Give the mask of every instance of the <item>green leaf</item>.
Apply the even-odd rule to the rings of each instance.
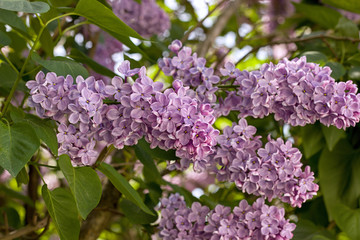
[[[324,149],[320,158],[319,167],[320,185],[323,193],[326,206],[330,215],[335,221],[342,231],[346,232],[351,239],[360,239],[360,228],[358,227],[360,223],[360,211],[358,203],[360,195],[360,175],[358,174],[360,170],[360,155],[358,151],[353,150],[350,144],[345,140],[341,140],[332,151]]]
[[[1,9],[0,10],[0,22],[6,24],[23,32],[23,33],[27,33],[27,29],[25,24],[24,23],[21,18],[20,18],[13,12],[7,10]]]
[[[11,44],[11,40],[7,35],[7,34],[0,30],[0,47],[6,46]]]
[[[18,109],[14,107],[11,107],[10,115],[13,121],[16,122],[20,122],[18,123],[24,122],[31,125],[35,131],[37,136],[47,145],[55,156],[59,155],[58,154],[58,143],[55,128],[54,129],[55,124],[53,120],[46,119],[42,119],[36,116],[30,114],[26,114],[21,110]]]
[[[63,57],[57,57],[53,58],[50,60],[44,60],[37,55],[37,54],[33,53],[31,57],[35,61],[50,71],[54,72],[58,75],[60,76],[64,76],[71,75],[74,79],[79,75],[85,78],[89,76],[89,74],[87,70],[80,64],[67,58]]]
[[[107,76],[112,78],[113,77],[117,75],[112,71],[100,64],[93,60],[85,54],[82,52],[78,50],[73,48],[69,56],[70,57],[76,61],[80,62],[87,65],[96,72],[102,75]]]
[[[318,123],[313,125],[305,125],[307,126],[301,128],[301,132],[303,140],[302,141],[302,145],[304,149],[304,154],[306,158],[309,158],[322,149],[324,145],[323,135],[320,127]]]
[[[41,36],[40,37],[40,41],[41,47],[45,52],[47,56],[53,56],[53,52],[54,50],[55,44],[49,31],[48,27],[47,26],[43,31]],[[31,18],[30,21],[30,25],[35,32],[40,32],[41,28],[42,28],[41,23],[40,23],[38,18]]]
[[[65,177],[69,184],[72,193],[75,199],[76,204],[80,214],[84,220],[88,215],[98,204],[100,200],[102,193],[102,186],[99,178],[96,172],[92,168],[88,167],[80,167],[74,168],[71,163],[70,157],[67,155],[61,155],[59,158],[59,165]]]
[[[97,25],[104,30],[116,33],[122,36],[128,37],[132,37],[140,39],[143,39],[137,32],[127,25],[121,20],[107,7],[96,0],[80,0],[77,5],[74,12],[86,18],[91,22]]]
[[[161,149],[157,147],[152,149],[151,147],[150,149],[150,144],[143,139],[142,139],[138,141],[138,146],[142,148],[142,150],[146,152],[148,154],[154,159],[165,160],[176,160],[180,158],[176,157],[175,150],[168,150],[166,151]]]
[[[1,0],[0,3],[0,8],[3,9],[13,11],[29,13],[43,13],[48,12],[50,8],[48,4],[44,2],[31,2],[24,0]]]
[[[359,38],[359,30],[356,24],[352,21],[344,17],[341,17],[339,20],[338,24],[336,26],[335,30],[340,33],[340,36],[346,36],[351,37],[357,39]]]
[[[14,83],[17,76],[17,73],[6,63],[0,63],[0,91],[1,89],[3,93],[9,93]],[[28,91],[23,81],[20,81],[19,86],[18,84],[17,90],[26,91]]]
[[[22,186],[20,185],[23,184],[28,184],[29,180],[29,176],[27,172],[25,167],[23,167],[16,177],[16,179],[18,187]]]
[[[298,12],[302,14],[307,18],[323,27],[328,28],[334,28],[337,24],[342,15],[337,11],[333,9],[323,6],[314,5],[306,4],[300,4],[292,2],[292,3],[295,7],[297,11]]]
[[[344,9],[351,12],[360,13],[360,5],[358,0],[348,0],[344,1],[334,0],[322,0],[323,3],[328,4],[334,7]]]
[[[52,191],[48,189],[46,183],[42,188],[42,195],[49,213],[58,232],[62,240],[75,240],[79,239],[80,227],[80,223],[78,219],[78,216],[75,202],[71,193],[62,188],[58,188]]]
[[[169,185],[173,190],[173,191],[177,192],[184,197],[184,199],[186,202],[187,206],[191,206],[193,202],[200,202],[199,199],[198,199],[191,194],[191,192],[190,192],[184,188],[179,186],[175,184],[173,184],[165,180],[163,180],[163,183]]]
[[[125,215],[132,223],[139,224],[148,224],[152,223],[156,221],[158,217],[155,211],[153,211],[153,215],[148,214],[143,211],[136,205],[132,202],[126,199],[122,199],[122,200],[119,205],[120,208]]]
[[[346,137],[346,134],[344,130],[336,128],[335,126],[325,127],[327,126],[322,125],[322,131],[324,135],[327,145],[329,150],[332,151],[335,146],[341,139]]]
[[[10,174],[15,177],[30,159],[39,147],[40,145],[40,141],[32,127],[26,123],[16,123],[11,126],[12,127],[8,126],[2,122],[0,122],[0,166],[9,171]]]
[[[303,53],[302,52],[301,56],[306,56],[308,62],[316,62],[314,63],[324,64],[327,60],[327,56],[321,52],[315,51],[307,51]]]
[[[339,79],[346,74],[346,70],[343,65],[337,62],[327,62],[325,66],[329,66],[330,67],[332,71],[331,76],[332,77],[337,80]]]
[[[138,143],[138,144],[134,146],[135,153],[137,157],[142,163],[144,166],[143,172],[145,177],[148,180],[146,181],[160,182],[162,177],[161,176],[157,168],[153,159],[149,153],[149,151],[151,151],[148,147],[145,140],[141,139]]]
[[[131,41],[129,37],[133,37],[139,39],[143,39],[137,32],[127,25],[122,21],[107,7],[96,0],[80,0],[75,9],[75,12],[80,15],[87,18],[90,22],[98,26],[105,31],[117,39],[128,47],[135,52],[141,53],[144,56],[150,60],[152,60],[137,46]]]
[[[321,227],[317,226],[312,222],[308,220],[305,220],[301,219],[296,223],[296,227],[294,231],[293,232],[294,236],[293,236],[292,240],[310,240],[319,239],[330,240],[334,240],[337,238],[334,236],[328,231]]]
[[[151,215],[154,215],[150,209],[145,205],[140,196],[136,191],[121,174],[116,171],[113,167],[105,163],[101,163],[98,167],[98,171],[99,170],[105,175],[106,175],[114,186],[131,201],[141,208],[143,211]]]
[[[360,65],[360,53],[357,53],[353,55],[347,59],[347,63],[348,62],[354,65]]]
[[[360,66],[354,66],[356,67],[352,67],[348,72],[348,76],[350,80],[359,81],[360,81]]]
[[[4,216],[5,213],[7,217],[7,225],[15,229],[19,228],[21,226],[21,222],[20,217],[16,209],[8,207],[1,207],[0,210],[0,216]],[[0,225],[5,226],[4,219],[4,217],[1,217],[0,220]]]

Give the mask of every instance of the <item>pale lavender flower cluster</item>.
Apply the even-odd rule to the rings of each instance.
[[[212,85],[219,83],[220,77],[214,74],[214,69],[205,67],[206,63],[205,58],[198,58],[196,53],[192,53],[191,48],[187,47],[183,47],[181,41],[175,39],[169,47],[169,49],[177,55],[172,58],[166,58],[160,59],[158,64],[160,68],[161,68],[165,75],[174,77],[173,79],[182,81],[185,86],[195,87],[196,91],[192,93],[195,98],[195,96],[203,102],[212,103],[216,102],[216,97],[215,92],[219,89]]]
[[[159,226],[160,231],[158,235],[165,240],[182,239],[214,240],[227,239],[243,239],[270,240],[275,239],[282,240],[291,239],[293,236],[292,232],[296,226],[284,217],[285,213],[284,209],[266,205],[263,198],[258,199],[250,206],[246,200],[242,200],[239,205],[232,210],[228,207],[219,204],[212,211],[207,207],[195,201],[190,208],[187,207],[183,197],[178,194],[173,194],[168,198],[163,198],[160,205],[161,215]]]
[[[319,119],[322,124],[328,126],[333,125],[340,129],[355,125],[360,119],[360,96],[357,92],[357,86],[350,80],[346,82],[336,82],[330,75],[332,70],[328,67],[321,67],[317,64],[307,62],[305,57],[291,60],[283,59],[277,64],[263,64],[260,70],[251,72],[245,71],[236,71],[234,64],[230,63],[225,64],[225,68],[221,69],[222,75],[230,77],[234,79],[234,84],[237,88],[237,92],[231,92],[221,104],[219,108],[223,115],[227,115],[232,109],[240,112],[239,117],[253,116],[262,118],[274,112],[276,120],[281,120],[293,126],[312,124]],[[233,76],[228,72],[234,72]]]
[[[168,15],[158,6],[154,0],[143,0],[139,3],[133,0],[109,0],[109,2],[113,8],[113,12],[122,20],[137,32],[141,35],[145,37],[149,37],[155,34],[162,34],[166,30],[170,28],[170,21]]]
[[[36,76],[36,80],[28,81],[26,85],[30,90],[31,97],[29,99],[29,105],[35,107],[37,112],[40,117],[49,117],[59,122],[57,138],[60,145],[59,150],[59,154],[67,154],[72,158],[75,163],[81,163],[85,165],[93,164],[98,154],[94,149],[96,141],[105,140],[109,140],[106,135],[101,136],[97,133],[100,126],[104,124],[104,114],[107,110],[108,106],[102,102],[108,95],[105,91],[105,85],[103,81],[96,81],[94,77],[83,79],[80,75],[76,79],[76,84],[73,83],[73,79],[69,74],[67,77],[59,76],[52,72],[46,74],[39,72]]]
[[[270,202],[273,198],[278,198],[294,207],[296,206],[301,207],[302,203],[314,196],[318,190],[318,185],[314,183],[314,174],[310,171],[310,167],[306,166],[304,172],[301,168],[303,164],[300,162],[302,155],[298,149],[293,147],[290,141],[285,142],[280,138],[274,140],[269,137],[265,147],[261,149],[261,142],[258,136],[254,137],[257,128],[248,125],[245,119],[241,119],[238,125],[228,126],[223,130],[223,134],[218,137],[219,146],[215,154],[208,158],[207,162],[212,172],[216,173],[217,177],[220,181],[229,181],[234,182],[236,186],[244,192],[267,198]]]
[[[119,77],[114,77],[108,86],[101,80],[95,80],[94,76],[84,79],[78,76],[74,85],[71,75],[65,78],[54,73],[38,73],[35,80],[27,82],[27,86],[30,90],[31,98],[29,99],[30,105],[36,108],[38,114],[42,117],[50,117],[59,122],[58,133],[57,137],[60,144],[59,154],[65,153],[70,155],[74,161],[87,165],[94,163],[98,154],[94,149],[96,141],[104,141],[109,144],[113,144],[118,148],[134,145],[143,137],[154,147],[159,147],[166,150],[175,148],[177,156],[182,159],[175,166],[187,168],[192,161],[196,167],[201,159],[214,152],[213,148],[216,144],[216,138],[220,132],[211,127],[215,120],[212,109],[209,104],[204,104],[193,98],[187,96],[187,89],[178,81],[174,81],[173,87],[162,92],[163,84],[159,82],[155,82],[146,76],[146,68],[136,69],[130,69],[130,63],[126,61],[120,65],[119,70],[125,77],[125,81]],[[135,75],[139,76],[132,85],[126,81]],[[111,101],[111,105],[104,104],[104,100]]]
[[[173,87],[161,93],[162,83],[158,82],[154,82],[146,76],[145,68],[140,68],[139,77],[133,85],[126,83],[113,81],[113,86],[112,93],[114,99],[122,104],[111,106],[106,115],[109,120],[113,122],[113,129],[111,133],[115,138],[115,146],[120,148],[126,145],[133,145],[140,138],[145,135],[145,139],[150,143],[152,148],[158,147],[165,150],[176,149],[176,154],[181,160],[168,167],[173,168],[187,168],[192,161],[196,170],[199,161],[208,155],[213,153],[213,148],[216,144],[216,138],[220,132],[211,127],[215,120],[211,106],[207,104],[200,103],[197,99],[189,97],[187,93],[188,88],[183,86],[180,81],[173,81]]]

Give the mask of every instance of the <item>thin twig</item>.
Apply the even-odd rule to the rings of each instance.
[[[95,163],[95,164],[91,167],[95,169],[96,168],[110,155],[113,150],[115,150],[115,149],[114,145],[109,145],[111,146],[105,146],[101,152],[100,153]]]
[[[2,54],[3,56],[13,70],[18,74],[20,72],[18,70],[8,58],[5,53],[4,54],[1,48],[0,49],[1,56]]]
[[[9,233],[9,229],[8,218],[7,213],[5,210],[3,213],[4,224],[5,226],[5,234],[8,235]]]
[[[331,46],[328,41],[324,38],[321,39],[324,43],[329,49],[332,53],[337,60],[338,58],[338,57],[335,51]]]
[[[38,222],[34,225],[29,224],[26,226],[17,230],[11,232],[7,235],[4,236],[0,239],[5,240],[10,240],[15,239],[28,234],[37,230],[45,227],[47,224],[49,220],[49,217],[45,217],[45,218]]]

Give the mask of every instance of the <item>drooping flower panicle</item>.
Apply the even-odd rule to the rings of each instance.
[[[208,207],[204,206],[197,202],[192,203],[191,208],[187,207],[183,197],[178,194],[172,194],[167,198],[163,198],[160,205],[161,215],[159,226],[160,231],[159,235],[165,240],[182,239],[216,240],[223,239],[255,239],[259,240],[264,239],[280,239],[285,240],[293,238],[292,232],[295,228],[295,224],[291,223],[284,218],[285,213],[284,209],[266,205],[261,197],[250,206],[246,200],[242,200],[239,205],[232,210],[228,207],[219,204],[211,212]]]
[[[332,70],[328,67],[320,67],[318,64],[306,62],[306,57],[291,60],[283,59],[277,64],[263,64],[259,70],[250,72],[246,71],[240,71],[232,75],[224,70],[222,72],[224,76],[234,79],[234,85],[238,91],[230,93],[219,107],[219,111],[223,111],[222,114],[227,115],[230,110],[239,111],[239,117],[253,116],[251,117],[261,118],[273,113],[277,121],[281,120],[293,126],[303,126],[307,124],[312,124],[318,120],[323,124],[327,126],[331,125],[345,129],[356,124],[360,119],[360,94],[357,93],[357,86],[350,80],[346,82],[336,82],[330,75]],[[232,63],[227,63],[233,67]]]
[[[73,161],[87,165],[93,164],[97,156],[94,150],[95,141],[104,141],[108,144],[113,144],[118,148],[134,145],[143,137],[154,147],[159,147],[164,150],[175,149],[177,155],[181,160],[182,167],[188,167],[192,161],[196,166],[198,161],[212,153],[219,131],[211,127],[215,120],[212,109],[209,104],[201,103],[198,99],[188,96],[188,88],[184,87],[180,81],[174,81],[174,88],[162,90],[163,86],[162,82],[154,82],[147,76],[145,67],[131,70],[127,60],[119,68],[125,78],[139,76],[132,85],[120,77],[114,77],[110,85],[106,85],[102,80],[95,80],[94,76],[86,79],[77,76],[75,85],[71,76],[58,76],[54,73],[45,74],[41,72],[37,74],[36,79],[27,83],[31,93],[30,105],[34,106],[41,117],[50,117],[59,122],[59,129],[58,140],[60,144],[59,153],[65,153],[70,155]],[[113,104],[104,104],[104,100],[111,100]]]

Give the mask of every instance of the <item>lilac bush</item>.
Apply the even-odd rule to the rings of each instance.
[[[63,77],[51,72],[46,74],[39,72],[34,80],[26,82],[31,94],[29,105],[34,106],[41,117],[50,117],[59,123],[58,130],[59,154],[69,154],[74,164],[85,165],[93,165],[98,155],[95,146],[97,141],[103,141],[107,145],[113,144],[118,149],[136,144],[143,136],[152,148],[158,147],[164,150],[174,149],[179,160],[168,164],[168,170],[186,170],[192,163],[194,171],[214,173],[219,181],[232,182],[245,193],[261,197],[250,207],[244,200],[232,213],[230,208],[219,205],[212,211],[195,202],[191,209],[187,208],[182,198],[177,195],[162,200],[161,211],[160,235],[165,239],[173,239],[177,236],[186,239],[229,239],[233,238],[278,239],[290,239],[295,225],[284,219],[284,210],[263,204],[265,199],[271,201],[276,198],[295,207],[301,207],[304,202],[316,195],[319,188],[309,166],[303,167],[301,162],[302,154],[290,141],[268,137],[264,146],[260,140],[261,136],[256,136],[256,128],[248,124],[244,116],[263,117],[273,112],[276,120],[281,120],[294,126],[314,123],[317,120],[326,125],[334,125],[339,128],[345,128],[359,121],[359,95],[356,87],[351,81],[336,83],[330,75],[330,68],[307,62],[305,57],[289,61],[285,59],[276,64],[263,64],[259,71],[248,72],[239,70],[231,63],[226,63],[220,72],[225,79],[218,77],[212,68],[206,68],[206,59],[200,58],[187,47],[182,47],[182,43],[176,40],[168,48],[178,55],[172,58],[160,59],[159,64],[165,73],[174,77],[172,88],[164,89],[162,82],[155,82],[147,76],[145,66],[138,69],[131,69],[128,61],[123,62],[118,69],[124,77],[115,76],[109,85],[92,77],[85,79],[79,76],[74,83],[71,76]],[[239,123],[224,128],[221,133],[213,127],[216,116],[227,115],[231,111],[239,111]],[[233,82],[230,87],[235,89],[217,103],[216,91],[228,82]]]

